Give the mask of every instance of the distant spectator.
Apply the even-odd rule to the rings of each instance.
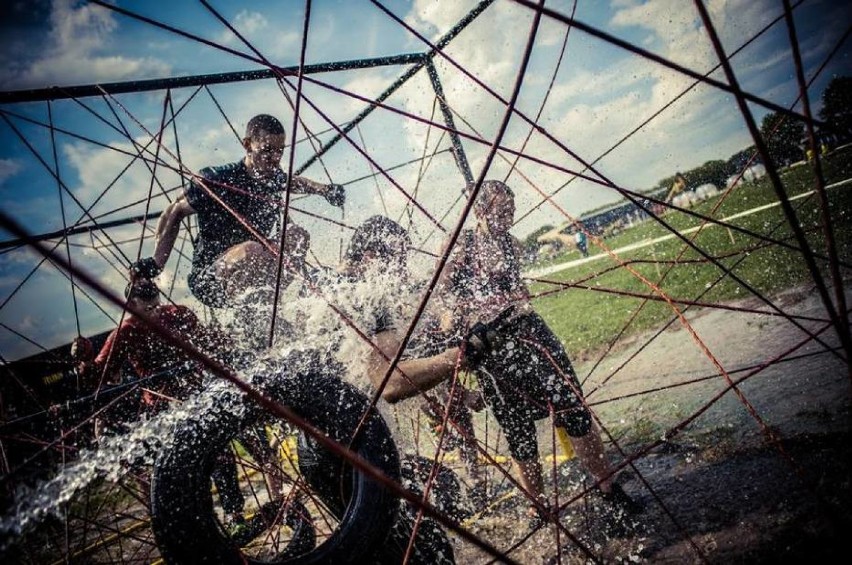
[[[576,246],[579,251],[584,257],[588,257],[587,241],[587,237],[585,233],[579,227],[575,233],[575,242]]]

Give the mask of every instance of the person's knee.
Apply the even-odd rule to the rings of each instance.
[[[229,268],[234,269],[242,265],[251,264],[270,259],[272,256],[271,252],[261,243],[254,241],[246,241],[233,246],[228,249],[220,259],[220,261],[224,262]]]
[[[535,437],[529,438],[513,438],[509,443],[509,448],[510,454],[513,460],[523,463],[537,460],[538,456],[538,445]]]
[[[290,256],[303,260],[305,257],[310,246],[310,235],[308,231],[301,227],[293,225],[288,226],[285,238],[285,248]]]
[[[412,396],[412,393],[409,388],[402,382],[398,378],[392,377],[387,383],[383,390],[381,395],[382,399],[391,404],[395,404]]]
[[[588,409],[582,406],[579,406],[565,411],[559,415],[557,425],[564,428],[570,437],[582,437],[588,434],[592,428],[592,419],[591,414]]]

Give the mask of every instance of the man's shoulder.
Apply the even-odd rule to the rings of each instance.
[[[205,167],[199,171],[199,175],[208,180],[222,180],[237,177],[245,174],[245,166],[243,161],[240,160],[236,162],[219,165]]]
[[[182,305],[176,305],[168,304],[159,306],[159,315],[165,322],[180,324],[190,324],[195,325],[198,319],[194,312],[189,307]]]
[[[103,347],[104,351],[108,349],[113,345],[121,344],[125,346],[136,341],[139,337],[145,333],[146,329],[142,322],[136,316],[126,315],[124,320],[110,333]]]
[[[245,166],[242,160],[234,163],[207,167],[199,171],[198,176],[204,183],[191,182],[186,190],[187,201],[196,211],[202,213],[215,206],[215,200],[210,196],[209,191],[223,198],[229,192],[226,187],[244,187],[248,182]]]

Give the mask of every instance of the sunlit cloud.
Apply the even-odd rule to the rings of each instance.
[[[143,76],[153,77],[168,74],[171,66],[163,60],[147,56],[131,56],[114,53],[119,25],[111,12],[91,4],[80,4],[71,0],[53,0],[47,36],[27,45],[27,49],[8,59],[10,66],[0,73],[0,88],[13,89],[112,81]]]

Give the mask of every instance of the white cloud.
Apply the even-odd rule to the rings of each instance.
[[[244,37],[253,35],[269,26],[269,22],[263,14],[243,9],[235,17],[231,24]],[[241,43],[237,36],[228,29],[224,29],[218,38],[221,43],[230,44]]]
[[[231,24],[239,33],[266,57],[276,60],[287,56],[293,56],[301,37],[301,33],[288,29],[283,29],[260,13],[243,9],[234,18]],[[232,32],[228,29],[224,29],[218,37],[219,42],[228,45],[248,49],[242,41]]]
[[[20,322],[17,329],[23,332],[29,332],[35,329],[39,325],[36,320],[32,315],[26,315]]]
[[[247,10],[243,10],[235,17],[235,27],[238,31],[253,34],[268,27],[268,20],[261,14],[254,12],[250,12]]]
[[[657,40],[649,43],[660,45],[658,52],[678,63],[697,70],[707,69],[715,63],[715,57],[711,43],[699,20],[699,16],[692,3],[675,0],[661,0],[627,7],[616,11],[610,23],[616,27],[639,27],[652,32]]]
[[[0,159],[0,187],[10,178],[14,176],[23,169],[23,164],[18,160],[9,158],[11,159]]]
[[[28,44],[26,52],[18,53],[16,57],[9,57],[11,67],[4,70],[0,86],[14,89],[95,82],[116,81],[126,79],[167,75],[170,71],[170,65],[162,60],[146,57],[135,57],[104,53],[110,48],[118,28],[112,12],[91,4],[80,5],[72,0],[53,0],[47,36],[38,45]]]

